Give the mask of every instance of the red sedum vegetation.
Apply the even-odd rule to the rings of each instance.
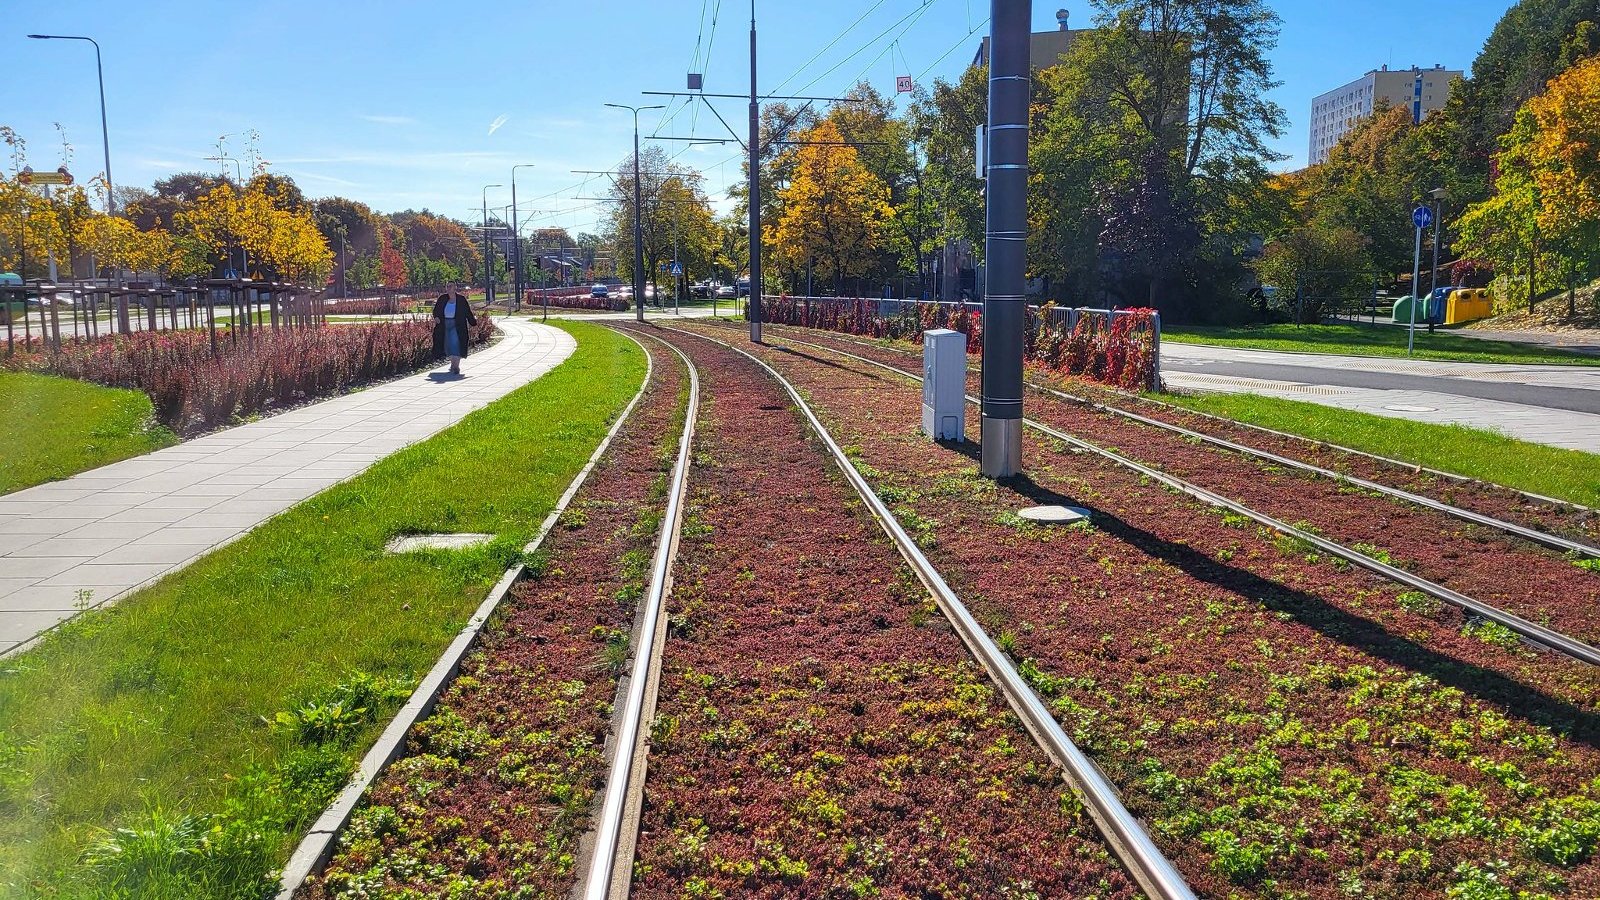
[[[1600,897],[1600,674],[1577,662],[1532,651],[1360,571],[1343,569],[1282,538],[1163,490],[1112,464],[1026,437],[1027,477],[999,485],[979,477],[968,454],[920,438],[918,390],[890,374],[803,349],[761,351],[808,393],[840,442],[857,447],[860,467],[911,530],[923,533],[932,559],[1020,666],[1066,728],[1119,785],[1167,853],[1203,897],[1446,896],[1460,898]],[[1068,502],[1092,509],[1093,525],[1051,530],[1016,518],[1016,508],[1043,502]]]
[[[632,895],[643,900],[686,897],[1129,897],[1137,895],[1048,761],[963,649],[927,596],[807,432],[777,386],[749,361],[692,337],[671,338],[693,355],[705,379],[706,406],[697,440],[689,509],[675,579]]]

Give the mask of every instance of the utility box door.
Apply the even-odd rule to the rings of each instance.
[[[966,334],[946,328],[924,331],[924,367],[922,429],[933,440],[964,441],[966,365]]]

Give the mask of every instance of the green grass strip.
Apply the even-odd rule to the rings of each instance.
[[[1176,326],[1163,329],[1163,339],[1175,342],[1282,351],[1386,357],[1406,357],[1407,331],[1403,328],[1387,326],[1273,324],[1261,326],[1218,327]],[[1548,364],[1600,366],[1600,356],[1578,354],[1530,344],[1474,339],[1443,331],[1430,334],[1420,328],[1417,332],[1414,358],[1499,364]]]
[[[1487,430],[1452,424],[1431,424],[1340,409],[1308,402],[1241,394],[1200,394],[1192,395],[1159,395],[1160,400],[1195,410],[1372,453],[1415,464],[1590,506],[1600,506],[1600,455],[1518,440]]]
[[[176,442],[176,436],[155,423],[151,401],[141,391],[109,388],[69,379],[26,373],[0,372],[0,495],[157,450]]]
[[[408,448],[265,523],[237,542],[103,611],[84,614],[29,652],[0,662],[0,897],[31,881],[55,896],[140,897],[258,897],[294,840],[338,788],[410,687],[429,667],[529,539],[644,378],[645,356],[631,340],[595,325],[556,322],[579,340],[575,354],[555,369],[421,444]],[[469,551],[387,555],[383,545],[397,533],[472,531],[499,535],[490,545]]]

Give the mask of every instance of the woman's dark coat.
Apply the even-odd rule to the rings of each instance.
[[[468,354],[470,340],[470,328],[476,325],[476,320],[469,302],[462,294],[455,295],[457,305],[454,323],[458,334],[463,357]],[[432,342],[432,353],[434,360],[445,358],[445,307],[450,298],[450,294],[442,294],[437,298],[433,311],[435,320]]]

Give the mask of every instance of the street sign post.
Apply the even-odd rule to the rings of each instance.
[[[36,172],[30,168],[25,168],[17,173],[17,181],[24,185],[49,186],[70,186],[76,180],[64,166],[53,172]]]
[[[1413,355],[1417,306],[1421,299],[1419,295],[1421,242],[1423,233],[1432,223],[1433,219],[1432,211],[1428,206],[1420,205],[1413,210],[1412,219],[1416,232],[1411,302],[1408,304],[1410,309],[1410,320],[1408,330],[1408,356]]]

